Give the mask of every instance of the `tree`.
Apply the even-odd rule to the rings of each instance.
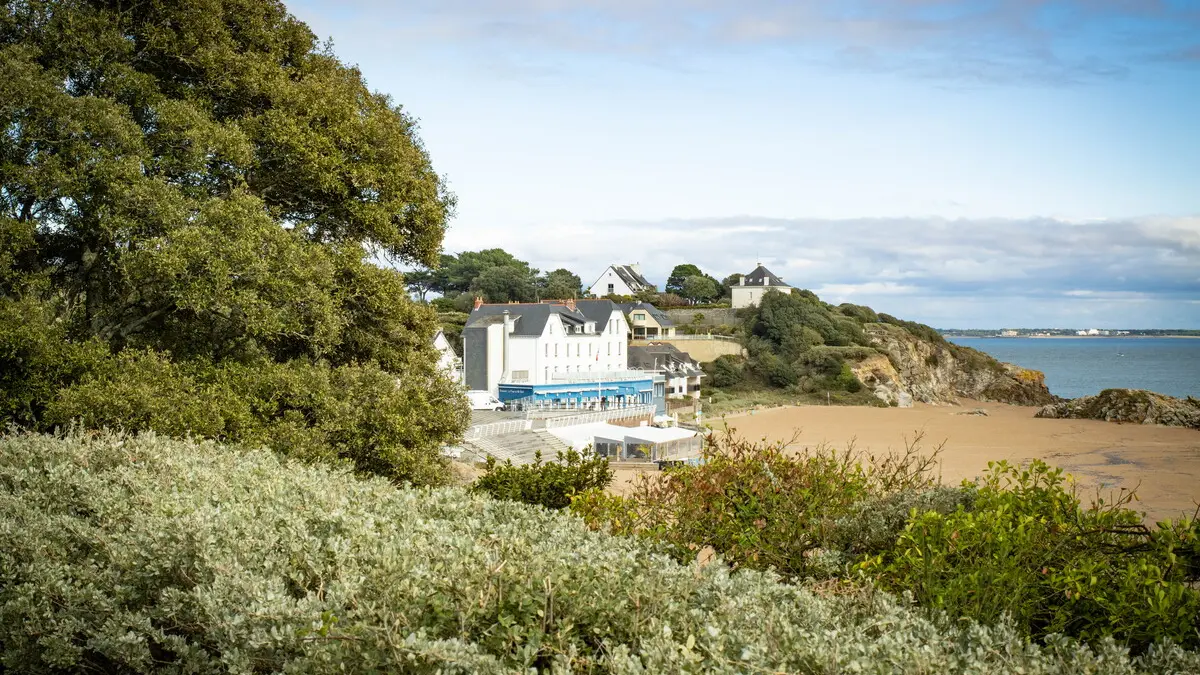
[[[719,296],[720,291],[717,283],[710,278],[703,276],[696,275],[687,277],[684,281],[683,288],[683,296],[688,299],[694,302],[700,302],[713,299]]]
[[[538,281],[539,292],[542,299],[563,299],[580,297],[582,290],[582,282],[580,277],[566,269],[560,268],[547,273]]]
[[[691,264],[680,264],[673,269],[664,288],[665,292],[674,293],[680,295],[684,295],[683,288],[684,281],[691,276],[704,276],[703,272],[696,266]]]
[[[0,145],[0,303],[38,303],[46,325],[79,346],[97,339],[112,353],[131,351],[131,359],[171,358],[166,371],[196,373],[219,380],[227,368],[267,368],[279,363],[328,379],[352,364],[362,382],[423,382],[431,399],[445,398],[444,405],[428,409],[397,402],[389,426],[438,429],[435,434],[393,434],[368,443],[377,460],[396,453],[395,442],[430,458],[466,424],[465,406],[437,376],[430,338],[436,328],[435,315],[409,299],[403,275],[371,263],[374,254],[399,264],[435,266],[454,199],[431,165],[412,119],[386,96],[369,91],[357,69],[345,65],[279,2],[272,0],[117,5],[33,0],[6,4],[0,15],[0,111],[6,131]],[[54,397],[85,381],[94,400],[111,402],[138,389],[99,366],[92,373],[49,363],[43,382],[58,382]],[[269,402],[239,410],[262,419],[285,411]],[[235,437],[245,417],[219,424],[218,437]],[[22,401],[33,417],[48,401]],[[346,388],[333,387],[330,395],[348,402]],[[289,424],[316,424],[300,413]],[[204,388],[181,388],[190,395],[205,397]],[[358,465],[376,473],[376,459]]]
[[[721,297],[731,297],[733,287],[740,285],[740,283],[744,275],[740,273],[735,273],[728,276],[720,282],[721,292]]]
[[[446,274],[446,290],[453,292],[465,292],[471,290],[476,280],[487,270],[498,267],[513,267],[532,282],[538,276],[538,270],[531,268],[527,262],[518,259],[509,253],[499,248],[494,248],[473,252],[467,251],[454,256],[447,256],[443,264]]]
[[[470,289],[473,293],[481,295],[488,302],[494,303],[513,302],[530,302],[535,300],[536,290],[534,283],[534,279],[519,267],[513,266],[498,266],[486,269],[473,280]]]
[[[426,269],[419,269],[406,272],[404,275],[407,287],[410,292],[418,295],[421,302],[424,303],[428,294],[432,290],[432,286],[436,283],[434,271]]]

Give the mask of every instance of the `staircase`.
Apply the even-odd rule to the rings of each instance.
[[[556,458],[561,453],[563,453],[571,449],[569,445],[551,433],[543,429],[533,430],[533,433],[541,438],[544,446],[550,450],[543,450],[543,456],[549,458]]]
[[[568,447],[563,442],[544,431],[532,431],[526,430],[521,432],[465,440],[463,444],[464,450],[462,456],[463,460],[483,462],[489,455],[501,462],[511,460],[513,464],[528,464],[534,461],[536,453],[540,450],[544,461],[552,461],[556,459],[559,451]]]

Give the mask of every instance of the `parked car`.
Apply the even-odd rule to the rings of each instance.
[[[471,405],[472,410],[491,410],[495,411],[504,409],[505,405],[489,392],[484,390],[474,390],[466,392]]]

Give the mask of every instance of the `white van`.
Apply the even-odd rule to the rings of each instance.
[[[490,392],[483,390],[473,390],[467,392],[467,396],[471,404],[471,410],[500,410],[504,408],[504,404],[494,397]]]

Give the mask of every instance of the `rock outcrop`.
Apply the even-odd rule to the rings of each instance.
[[[957,404],[960,397],[1022,405],[1044,405],[1060,401],[1046,387],[1042,373],[999,361],[977,350],[946,342],[923,339],[894,324],[874,323],[863,326],[874,347],[884,353],[877,358],[871,357],[851,366],[855,375],[881,399],[894,404],[906,393],[921,402]]]
[[[1094,396],[1087,396],[1045,405],[1035,416],[1043,418],[1057,418],[1090,419],[1124,423],[1152,424],[1200,429],[1200,401],[1193,398],[1180,399],[1143,390],[1117,389],[1107,389]]]

